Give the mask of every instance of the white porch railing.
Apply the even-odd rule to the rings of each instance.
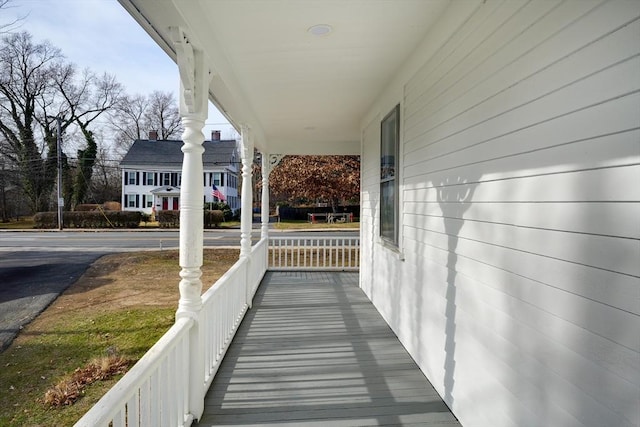
[[[324,236],[300,237],[275,236],[269,238],[269,270],[320,270],[351,271],[359,269],[360,250],[359,237],[328,237]]]
[[[264,238],[252,248],[250,259],[242,258],[238,261],[207,291],[203,295],[203,309],[201,313],[201,323],[204,327],[204,361],[205,365],[204,392],[208,389],[231,342],[239,325],[248,309],[251,305],[251,301],[266,271],[266,258],[267,242]]]
[[[165,335],[148,351],[124,377],[110,390],[77,422],[76,426],[96,427],[101,426],[126,427],[141,426],[190,426],[194,417],[188,411],[190,329],[196,324],[194,320],[186,317],[178,319]],[[241,257],[203,296],[203,306],[198,319],[201,325],[199,337],[203,341],[204,361],[201,389],[203,398],[246,311],[267,268],[267,240],[263,239],[251,249],[250,257]]]
[[[197,335],[202,342],[203,360],[201,389],[203,399],[239,326],[267,269],[278,270],[358,270],[360,252],[359,237],[295,237],[277,236],[262,240],[252,247],[250,257],[241,257],[202,297],[202,309],[198,316],[200,334],[190,334],[197,321],[188,317],[180,318],[169,330],[103,398],[77,422],[75,426],[128,426],[189,426],[195,418],[189,412],[189,362],[190,336]]]

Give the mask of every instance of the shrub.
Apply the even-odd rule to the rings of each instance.
[[[38,212],[33,216],[34,223],[34,227],[40,229],[50,229],[58,227],[58,221],[57,212]]]
[[[219,210],[223,212],[224,217],[224,221],[229,221],[234,218],[233,217],[233,213],[229,205],[223,202],[214,202],[210,203],[207,203],[206,208],[208,210],[214,211],[215,210]]]
[[[102,206],[104,211],[121,211],[121,204],[120,202],[112,201],[107,201],[109,202],[105,202]]]
[[[211,212],[210,210],[211,217],[211,221],[216,229],[217,228],[218,228],[225,218],[224,212],[220,210],[212,210]]]
[[[161,228],[175,228],[179,226],[179,220],[180,216],[179,211],[160,210],[162,211],[157,212],[156,216],[158,221]]]
[[[74,209],[74,211],[93,211],[98,210],[98,209],[100,205],[96,204],[78,204]]]
[[[141,220],[141,213],[129,211],[107,211],[103,212],[95,211],[72,211],[70,212],[63,212],[63,227],[68,228],[137,228]],[[34,217],[35,228],[46,229],[56,228],[58,225],[57,212],[39,212]]]

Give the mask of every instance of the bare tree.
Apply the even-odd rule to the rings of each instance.
[[[121,196],[121,177],[117,161],[113,160],[113,155],[108,147],[99,143],[98,146],[98,151],[94,168],[94,179],[92,179],[90,190],[92,194],[94,203],[103,203],[109,201],[119,201]]]
[[[48,43],[34,43],[29,33],[22,32],[5,36],[0,45],[0,140],[5,141],[0,146],[5,159],[13,163],[21,173],[24,190],[33,211],[42,211],[48,209],[57,169],[57,119],[61,118],[61,131],[78,130],[82,136],[82,148],[78,149],[77,167],[73,168],[64,152],[60,160],[63,164],[65,205],[81,203],[85,201],[97,152],[97,145],[91,127],[97,118],[114,106],[118,101],[122,91],[121,85],[110,75],[97,76],[89,70],[79,73],[74,65],[66,62],[59,50]]]
[[[4,34],[9,33],[20,27],[22,23],[26,18],[26,14],[22,16],[19,16],[7,22],[0,22],[0,34]],[[5,9],[5,10],[10,8],[13,6],[10,6],[11,0],[0,0],[0,10]]]
[[[61,52],[47,42],[36,44],[29,33],[21,32],[5,36],[0,47],[0,133],[5,141],[3,156],[16,165],[21,172],[23,188],[29,200],[32,211],[48,209],[49,197],[55,181],[56,165],[56,146],[49,141],[45,144],[38,142],[34,131],[40,100],[50,99],[55,63],[62,58]]]
[[[98,150],[95,136],[90,126],[96,119],[116,105],[122,95],[122,86],[116,81],[115,77],[108,74],[98,76],[86,68],[80,77],[76,77],[76,70],[73,65],[69,64],[59,67],[55,79],[55,83],[61,98],[61,105],[60,110],[64,111],[63,115],[69,118],[64,123],[78,125],[84,140],[84,147],[77,149],[77,164],[69,198],[72,206],[86,202]],[[42,126],[49,126],[48,122]]]
[[[122,155],[126,153],[135,140],[146,138],[150,130],[158,131],[158,138],[163,140],[179,138],[182,132],[181,120],[176,100],[171,92],[155,91],[147,96],[139,94],[131,96],[124,96],[115,108],[110,121],[115,133],[114,138],[117,150]]]
[[[159,139],[164,140],[179,137],[182,130],[181,119],[178,106],[172,92],[153,91],[148,98],[148,108],[146,112],[146,119],[149,130],[157,130]]]

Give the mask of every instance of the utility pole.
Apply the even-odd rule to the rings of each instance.
[[[61,118],[57,116],[57,170],[58,174],[57,185],[58,212],[58,229],[61,230],[63,229],[63,215],[64,199],[62,196],[62,162],[61,157],[62,153],[61,146]]]

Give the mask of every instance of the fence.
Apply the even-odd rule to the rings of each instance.
[[[294,237],[278,236],[269,238],[269,270],[328,270],[343,271],[358,270],[360,254],[359,237]]]

